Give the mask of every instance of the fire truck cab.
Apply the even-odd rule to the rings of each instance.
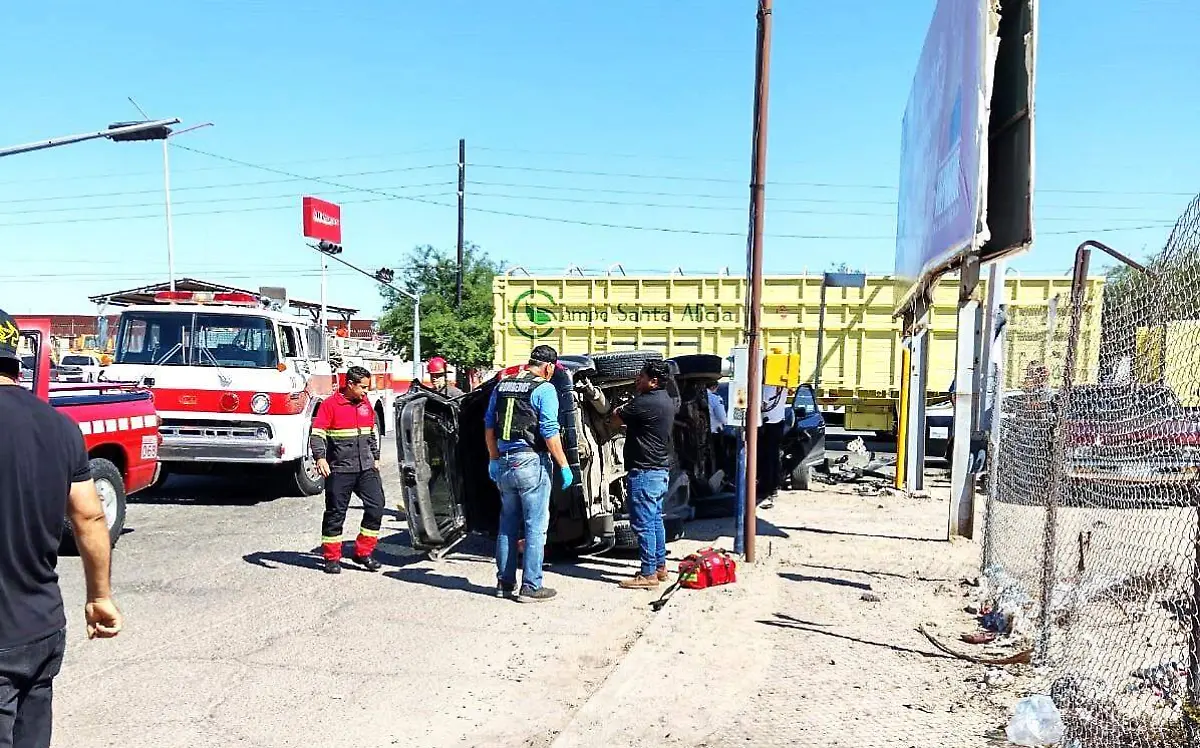
[[[168,473],[218,472],[257,467],[280,470],[301,495],[313,495],[323,490],[323,482],[310,455],[308,439],[316,407],[336,386],[335,372],[328,361],[323,330],[306,319],[267,307],[256,295],[236,293],[159,292],[153,305],[133,306],[121,312],[113,363],[104,371],[104,379],[142,383],[153,390],[161,424],[162,445],[159,451],[163,480]]]

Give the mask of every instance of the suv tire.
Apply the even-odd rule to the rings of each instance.
[[[591,357],[596,371],[595,380],[632,380],[639,374],[646,363],[652,361],[662,361],[662,354],[654,351],[632,351],[600,354]]]

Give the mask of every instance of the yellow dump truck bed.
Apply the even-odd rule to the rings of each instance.
[[[747,284],[744,279],[726,276],[546,276],[498,275],[493,282],[496,366],[512,364],[526,359],[534,345],[545,342],[568,354],[644,349],[658,349],[668,356],[695,353],[726,355],[742,341]],[[820,378],[823,401],[833,404],[899,399],[901,350],[900,325],[894,318],[894,280],[888,276],[869,276],[864,288],[827,288],[825,334]],[[1049,358],[1052,372],[1065,344],[1070,288],[1069,277],[1008,276],[1004,296],[1011,318],[1007,368],[1010,387],[1018,383],[1029,361]],[[767,276],[764,284],[763,349],[799,355],[802,381],[812,381],[815,371],[822,275]],[[949,276],[936,285],[932,312],[928,388],[932,393],[946,392],[952,383],[955,357],[957,279]],[[1104,278],[1091,278],[1080,361],[1084,366],[1098,356],[1099,296]],[[1060,296],[1057,331],[1047,346],[1044,322],[1051,299]]]

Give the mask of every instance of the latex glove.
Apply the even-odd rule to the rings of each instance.
[[[494,482],[498,483],[500,478],[502,465],[501,460],[495,459],[489,461],[488,474],[490,479]]]
[[[573,485],[575,481],[572,469],[568,466],[560,467],[560,474],[562,478],[562,487],[564,490]]]

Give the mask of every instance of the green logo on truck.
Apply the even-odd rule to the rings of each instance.
[[[537,289],[530,289],[520,294],[514,302],[511,312],[511,320],[514,327],[521,335],[531,339],[545,338],[554,332],[553,324],[556,320],[553,309],[558,303],[548,292]]]

